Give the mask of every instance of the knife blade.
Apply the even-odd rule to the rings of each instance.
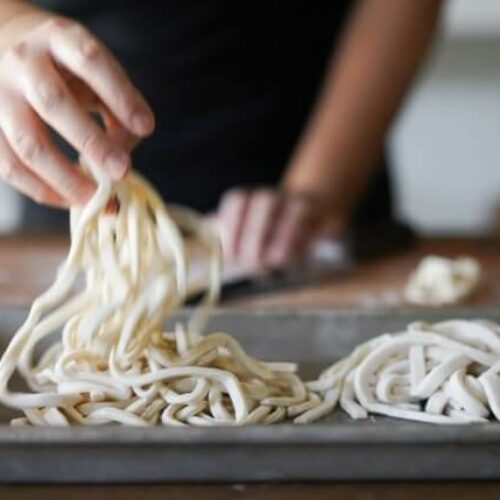
[[[336,240],[320,240],[315,244],[306,260],[299,265],[270,271],[263,273],[258,273],[250,269],[243,269],[238,267],[230,266],[225,271],[220,293],[220,300],[224,301],[259,294],[264,294],[319,283],[349,273],[354,265],[346,250],[344,242]],[[200,292],[190,297],[187,304],[196,304],[204,294]]]

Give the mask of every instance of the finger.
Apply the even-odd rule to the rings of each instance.
[[[10,146],[22,164],[46,183],[71,205],[83,204],[90,198],[94,191],[95,187],[91,180],[75,167],[53,144],[46,128],[26,103],[15,98],[9,99],[4,93],[5,98],[0,100],[0,107],[2,111],[0,115],[0,126]]]
[[[269,244],[265,259],[266,263],[271,267],[282,267],[294,261],[303,253],[308,237],[310,228],[307,226],[306,207],[301,203],[292,202],[284,204],[277,221],[275,231],[272,239]]]
[[[114,179],[118,179],[124,176],[130,166],[129,156],[123,149],[113,142],[72,95],[64,82],[57,72],[49,58],[38,57],[23,65],[18,77],[22,86],[27,99],[39,116],[75,148],[82,157],[101,168]]]
[[[96,94],[114,114],[122,124],[135,134],[142,136],[148,135],[154,130],[154,120],[153,113],[140,93],[133,85],[120,65],[103,44],[78,23],[63,19],[57,19],[49,24],[46,28],[50,34],[50,49],[54,58],[89,85]]]
[[[104,123],[106,134],[114,144],[121,146],[125,151],[130,152],[137,144],[141,139],[137,136],[132,134],[115,118],[113,114],[88,86],[87,84],[74,76],[68,79],[65,75],[67,71],[59,65],[56,69],[60,73],[70,92],[75,97],[77,102],[85,109],[90,112],[97,113],[100,115]]]
[[[9,146],[3,134],[0,131],[0,175],[5,181],[24,194],[38,203],[49,205],[61,208],[66,208],[69,206],[64,199],[60,197],[57,193],[38,177],[22,165]]]
[[[107,137],[115,144],[119,146],[125,151],[129,153],[135,148],[140,141],[139,137],[130,133],[114,116],[112,112],[105,105],[84,82],[75,77],[68,79],[61,75],[67,86],[70,92],[81,106],[88,111],[98,113],[103,120]],[[60,67],[56,69],[64,74],[64,68]]]
[[[232,259],[237,255],[242,226],[248,202],[249,196],[245,191],[238,189],[234,189],[227,192],[222,198],[217,216],[224,252],[227,258]]]
[[[103,118],[106,131],[106,133],[114,143],[119,145],[126,151],[130,153],[140,142],[140,138],[132,134],[126,129],[125,129],[121,123],[117,121],[113,114],[102,104],[99,108],[99,112]]]
[[[255,192],[251,197],[247,210],[241,234],[239,250],[239,258],[247,262],[252,266],[261,267],[263,263],[264,248],[267,243],[274,224],[274,220],[277,213],[280,201],[276,193],[271,190],[262,189]]]

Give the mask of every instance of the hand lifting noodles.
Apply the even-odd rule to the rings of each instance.
[[[500,421],[500,326],[489,322],[453,320],[432,325],[421,323],[411,324],[406,332],[378,337],[360,346],[348,356],[325,370],[317,380],[306,384],[297,376],[295,364],[262,362],[247,355],[237,341],[226,333],[200,334],[209,309],[218,297],[221,264],[218,241],[186,209],[166,208],[153,188],[133,172],[114,185],[94,173],[99,182],[97,193],[83,210],[71,210],[71,248],[52,286],[33,303],[27,319],[15,335],[0,360],[0,402],[24,411],[25,416],[12,421],[16,425],[52,425],[120,423],[130,425],[214,426],[219,425],[271,424],[291,417],[295,423],[309,423],[333,411],[338,405],[353,418],[366,418],[370,413],[433,423],[464,423],[485,421],[491,414]],[[188,285],[187,274],[189,259],[185,251],[183,231],[205,246],[211,257],[208,273],[208,290],[204,303],[185,325],[179,323],[173,332],[163,332],[164,320],[178,308],[190,292],[206,285]],[[7,386],[16,369],[24,378],[32,392],[12,393]],[[35,360],[34,350],[43,338],[60,332],[61,338]],[[83,290],[76,289],[75,282],[82,273],[86,277]],[[107,210],[109,200],[115,200],[115,213]]]

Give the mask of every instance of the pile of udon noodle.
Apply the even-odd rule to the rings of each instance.
[[[0,359],[0,402],[23,411],[25,416],[12,420],[13,425],[98,425],[103,424],[197,426],[269,424],[291,418],[295,423],[308,423],[326,415],[339,405],[351,418],[366,418],[369,413],[436,423],[467,423],[500,417],[500,326],[482,321],[450,321],[437,324],[411,324],[405,332],[375,337],[323,372],[317,380],[305,383],[298,375],[295,363],[266,362],[250,357],[233,337],[224,332],[201,334],[209,309],[217,299],[222,267],[218,239],[188,210],[165,206],[152,187],[134,172],[116,184],[98,177],[98,191],[85,208],[71,211],[71,248],[52,286],[34,301],[26,321],[17,332]],[[210,256],[205,283],[188,282],[190,260],[185,241],[197,241]],[[203,288],[208,287],[203,303],[184,322],[179,321],[171,331],[164,331],[165,320],[178,310],[190,294]],[[28,393],[13,392],[8,386],[16,371],[26,381]]]

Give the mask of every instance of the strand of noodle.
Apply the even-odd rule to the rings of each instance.
[[[416,391],[422,381],[426,375],[426,368],[424,346],[420,345],[410,346],[409,353],[410,377],[410,384],[412,392]]]
[[[192,366],[161,369],[154,373],[147,373],[139,375],[129,375],[120,371],[116,364],[113,350],[110,356],[110,372],[115,380],[127,383],[141,385],[149,384],[158,381],[164,381],[181,377],[192,376],[204,377],[211,380],[215,380],[222,385],[229,395],[233,403],[237,421],[241,421],[247,416],[248,412],[247,407],[240,384],[236,377],[230,373],[218,369],[202,367],[190,367]]]
[[[298,424],[308,424],[322,418],[328,414],[333,411],[336,406],[339,399],[340,393],[338,389],[334,388],[335,389],[329,389],[326,393],[324,399],[321,403],[314,407],[306,411],[302,414],[296,417],[293,421],[293,423]]]
[[[365,419],[368,415],[366,409],[359,405],[354,399],[354,377],[356,372],[351,372],[345,379],[343,385],[342,390],[340,394],[340,405],[343,410],[353,419]]]
[[[425,411],[430,414],[434,414],[438,415],[443,413],[449,401],[449,396],[444,390],[439,390],[432,394],[426,402]]]
[[[487,417],[490,413],[483,403],[479,400],[469,391],[465,381],[465,369],[462,368],[454,372],[450,378],[449,383],[450,390],[454,395],[468,414],[480,417]]]

